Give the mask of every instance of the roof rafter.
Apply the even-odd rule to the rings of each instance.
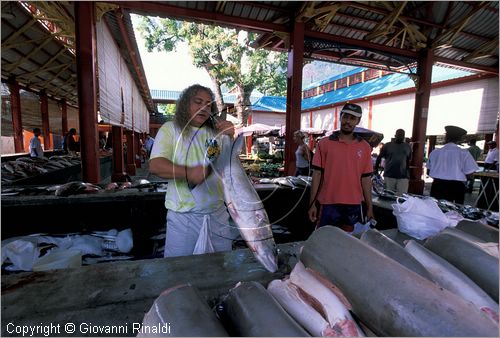
[[[439,46],[444,44],[447,45],[451,45],[460,32],[462,31],[474,15],[478,13],[483,8],[488,5],[488,1],[484,1],[479,5],[475,6],[472,11],[466,14],[461,18],[457,24],[450,28],[436,38],[433,44],[433,48],[437,48]]]
[[[499,36],[496,37],[488,42],[483,44],[475,50],[469,55],[463,59],[463,61],[468,62],[474,59],[482,58],[492,56],[495,50],[497,50],[499,45]]]
[[[28,60],[33,56],[39,52],[42,48],[50,42],[52,41],[52,37],[48,36],[50,37],[45,38],[45,40],[34,49],[26,55],[14,63],[4,68],[8,71],[12,71],[20,65]]]
[[[398,19],[401,13],[407,4],[407,1],[403,1],[399,3],[399,8],[393,10],[373,29],[371,33],[365,36],[365,40],[370,41],[378,37],[383,36],[387,36],[394,24]]]

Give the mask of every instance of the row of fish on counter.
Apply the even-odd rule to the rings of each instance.
[[[64,155],[55,155],[48,158],[41,158],[21,157],[10,161],[2,162],[1,167],[1,179],[2,183],[7,183],[26,178],[37,175],[42,174],[72,166],[81,164],[81,160],[78,156]]]
[[[139,179],[139,180],[123,182],[113,182],[105,184],[95,184],[79,181],[74,181],[62,184],[58,184],[45,186],[16,186],[3,188],[1,192],[2,196],[14,196],[53,195],[62,197],[67,196],[85,194],[103,193],[107,192],[134,189],[138,191],[161,192],[166,190],[167,182],[151,182],[145,179]]]
[[[281,186],[288,187],[293,189],[300,188],[304,188],[310,186],[312,181],[312,177],[308,176],[285,176],[287,177],[267,178],[261,178],[256,182],[263,184],[276,184]]]
[[[164,291],[155,301],[143,321],[143,328],[156,328],[169,324],[166,336],[402,336],[499,336],[498,276],[498,229],[476,222],[464,220],[454,228],[447,228],[435,236],[423,241],[416,240],[394,229],[378,231],[372,228],[358,237],[352,236],[336,227],[326,226],[319,228],[304,242],[299,259],[290,274],[283,279],[272,280],[267,286],[257,282],[240,282],[220,298],[213,311],[194,285],[187,284],[175,286]],[[155,332],[144,332],[138,336],[152,336]]]
[[[462,215],[465,218],[473,220],[485,220],[488,224],[499,227],[499,216],[498,212],[494,212],[467,205],[457,204],[443,199],[439,200],[429,196],[424,196],[435,201],[443,213],[451,211],[455,211]],[[393,201],[399,200],[404,203],[406,197],[398,197],[395,192],[384,188],[383,181],[377,176],[372,177],[372,191],[374,196]],[[409,194],[407,195],[424,198],[423,196]]]

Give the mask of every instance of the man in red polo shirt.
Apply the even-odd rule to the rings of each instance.
[[[316,148],[316,152],[313,158],[312,167],[314,171],[312,176],[310,208],[308,212],[310,220],[317,223],[317,227],[331,225],[339,227],[346,231],[351,232],[354,228],[354,224],[358,222],[363,223],[367,220],[373,218],[373,212],[371,192],[372,185],[371,180],[373,169],[371,158],[371,148],[369,144],[354,133],[354,128],[360,122],[362,114],[362,108],[355,104],[345,104],[341,111],[341,129],[333,133],[330,137],[321,139]],[[366,205],[366,217],[363,217],[362,200]]]

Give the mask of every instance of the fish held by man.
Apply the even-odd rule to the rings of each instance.
[[[224,197],[229,213],[239,229],[241,235],[256,258],[268,271],[273,272],[277,271],[278,267],[277,262],[277,250],[268,216],[265,210],[262,202],[241,164],[239,157],[243,143],[243,138],[240,134],[233,143],[227,135],[221,135],[222,151],[215,162],[214,167],[216,173],[220,175],[223,183],[224,193]]]

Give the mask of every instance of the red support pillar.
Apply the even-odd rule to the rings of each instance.
[[[423,194],[424,188],[424,181],[422,180],[423,166],[424,146],[426,139],[426,131],[429,103],[431,87],[431,80],[433,60],[433,54],[432,49],[426,49],[421,51],[417,69],[418,81],[416,86],[415,103],[412,137],[413,149],[413,153],[410,165],[410,173],[409,192],[416,194]]]
[[[52,146],[50,140],[49,116],[48,113],[48,98],[45,91],[41,91],[40,96],[40,108],[42,120],[43,144],[44,142],[44,151],[47,151],[52,148]]]
[[[123,142],[123,127],[116,126],[112,126],[112,140],[113,160],[112,158],[113,164],[113,172],[111,178],[112,182],[122,182],[126,181],[125,176],[126,178],[126,174],[124,171],[124,165]]]
[[[11,107],[12,121],[14,136],[14,144],[16,153],[20,153],[24,152],[23,132],[22,125],[21,109],[20,94],[20,90],[18,82],[13,78],[9,80],[10,100]]]
[[[133,131],[129,130],[126,130],[125,133],[126,137],[127,149],[127,160],[126,171],[128,175],[133,176],[136,174],[135,157],[136,152],[135,148],[134,135]]]
[[[295,148],[296,144],[293,140],[293,132],[300,129],[301,109],[301,100],[303,60],[304,46],[304,23],[300,22],[294,22],[293,32],[291,34],[291,48],[288,54],[287,81],[287,94],[286,117],[285,153],[285,174],[289,176],[293,175],[295,171]]]
[[[250,135],[246,137],[246,155],[251,154],[253,142],[253,137],[254,136]],[[252,125],[253,116],[252,113],[248,115],[247,122],[247,126]]]
[[[62,126],[62,134],[64,137],[68,131],[68,127],[67,108],[67,103],[65,99],[62,99],[61,102],[61,108]]]
[[[135,152],[135,162],[136,168],[141,168],[142,155],[141,152],[140,133],[136,132],[134,132],[134,136]]]
[[[82,162],[82,178],[84,182],[97,183],[100,181],[100,164],[98,146],[97,115],[97,102],[96,55],[95,3],[90,1],[77,1],[74,3],[75,13],[75,25],[77,73],[78,91],[79,113],[81,158]]]

